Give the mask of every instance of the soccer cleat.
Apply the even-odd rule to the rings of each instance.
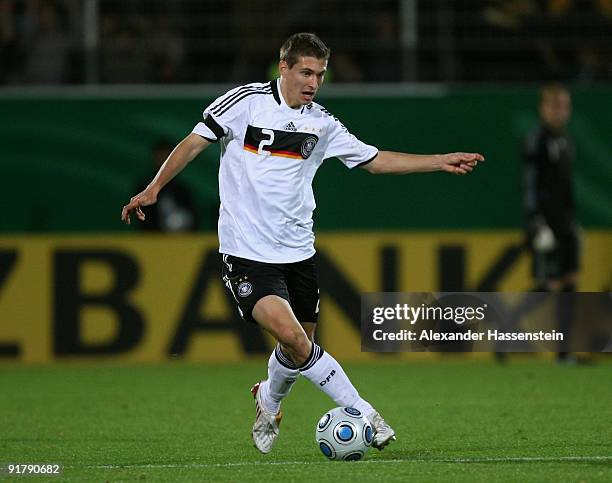
[[[367,418],[372,425],[374,432],[372,447],[382,451],[391,441],[395,441],[396,439],[394,430],[388,425],[378,412],[374,410],[373,412],[369,414]]]
[[[270,452],[275,441],[279,434],[279,427],[282,417],[282,410],[275,415],[272,414],[265,409],[260,399],[259,392],[260,384],[264,381],[260,381],[251,388],[251,392],[255,400],[256,416],[252,431],[252,435],[255,447],[262,453],[266,454]]]

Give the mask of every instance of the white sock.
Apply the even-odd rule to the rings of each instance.
[[[367,401],[360,397],[357,391],[340,365],[333,357],[321,349],[318,345],[313,343],[313,349],[309,358],[299,369],[301,374],[309,380],[325,393],[332,398],[335,403],[339,406],[346,407],[354,407],[360,411],[365,415],[369,415],[374,409]]]
[[[261,399],[266,409],[273,414],[277,414],[279,410],[282,399],[286,397],[290,391],[293,384],[299,375],[299,371],[294,364],[282,351],[278,344],[269,358],[268,367],[268,379],[261,384],[259,390],[261,393]]]

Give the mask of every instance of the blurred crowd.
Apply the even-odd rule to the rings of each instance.
[[[0,83],[11,85],[81,83],[183,83],[249,81],[272,77],[279,46],[289,34],[298,31],[315,31],[332,47],[331,78],[337,82],[418,81],[539,81],[554,78],[559,80],[592,82],[612,80],[612,0],[467,0],[454,2],[443,0],[380,0],[313,0],[309,2],[281,2],[277,0],[216,0],[0,0]],[[416,38],[415,42],[407,43],[405,38]]]
[[[592,82],[612,80],[612,0],[488,0],[474,19],[469,14],[457,21],[458,57],[462,62],[462,80],[495,80],[499,77],[509,80],[554,80],[576,82]],[[485,68],[490,65],[496,65],[495,72]],[[483,66],[485,71],[478,72]]]

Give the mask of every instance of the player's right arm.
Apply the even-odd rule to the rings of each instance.
[[[191,133],[180,142],[168,157],[154,178],[144,190],[131,198],[130,202],[122,208],[121,220],[130,224],[130,216],[132,212],[136,213],[137,218],[141,221],[145,221],[145,215],[141,208],[156,203],[158,194],[163,187],[173,178],[185,168],[185,166],[212,143],[210,141],[195,133]]]

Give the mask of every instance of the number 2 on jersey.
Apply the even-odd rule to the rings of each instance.
[[[258,150],[258,154],[262,155],[266,155],[270,154],[270,152],[266,150],[262,149],[266,146],[271,145],[274,141],[274,131],[270,129],[262,129],[262,133],[269,136],[269,139],[264,139],[259,143]]]

